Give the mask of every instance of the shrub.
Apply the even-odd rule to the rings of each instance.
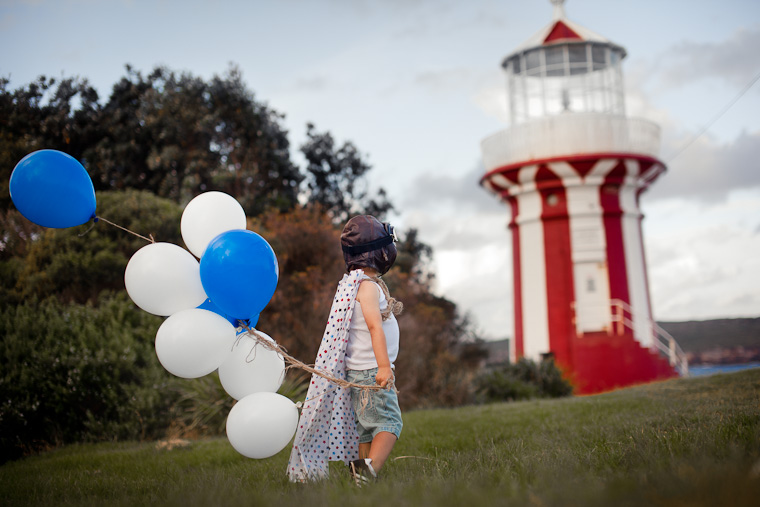
[[[572,394],[572,385],[562,377],[562,373],[551,359],[537,363],[522,357],[517,363],[509,364],[486,372],[475,381],[479,399],[485,402],[512,401],[536,398],[562,397]]]
[[[219,436],[225,434],[227,417],[236,400],[227,393],[222,385],[217,372],[199,378],[191,379],[174,378],[170,381],[169,388],[176,396],[176,400],[171,409],[171,426],[168,430],[169,435],[175,437],[192,438],[202,436]],[[299,370],[289,370],[286,375],[282,384],[277,392],[295,402],[304,400],[309,383],[310,376]]]
[[[124,271],[131,256],[138,250],[148,244],[145,240],[110,225],[103,221],[69,228],[42,230],[34,241],[27,242],[19,272],[15,280],[9,279],[15,284],[3,288],[7,301],[21,304],[34,297],[40,300],[53,296],[63,302],[97,304],[101,290],[124,291]],[[145,191],[128,190],[124,191],[98,192],[97,196],[99,216],[146,237],[153,236],[156,241],[168,242],[181,245],[180,225],[182,208],[169,200],[158,198]],[[6,233],[18,243],[18,237],[22,231],[19,224],[10,223],[14,228]]]
[[[155,355],[153,342],[161,319],[136,308],[123,292],[113,296],[102,296],[98,306],[66,304],[50,299],[39,303],[33,301],[0,310],[0,416],[0,454],[9,458],[50,446],[77,441],[152,438],[161,433],[169,424],[169,411],[174,395],[166,388],[171,377],[162,368]]]

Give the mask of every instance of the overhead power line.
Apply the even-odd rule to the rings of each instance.
[[[760,72],[758,72],[740,92],[728,103],[706,124],[683,146],[672,156],[666,161],[666,165],[668,165],[676,158],[688,148],[698,139],[719,119],[748,91],[752,88],[752,87],[760,78]]]

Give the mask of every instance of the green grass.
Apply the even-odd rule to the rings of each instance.
[[[380,505],[520,505],[757,505],[760,498],[760,368],[726,375],[668,381],[595,396],[407,412],[403,434],[383,472],[383,481],[360,490],[350,484],[343,466],[332,464],[331,479],[315,484],[290,484],[285,473],[290,446],[273,458],[257,461],[239,456],[224,438],[196,441],[187,447],[160,451],[153,442],[74,445],[0,466],[0,505],[173,505],[187,507],[198,505]]]

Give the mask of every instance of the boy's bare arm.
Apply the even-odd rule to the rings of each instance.
[[[386,339],[382,324],[382,318],[379,306],[379,296],[376,287],[371,283],[361,283],[357,296],[357,300],[361,303],[362,311],[370,333],[373,351],[378,365],[378,372],[376,378],[377,384],[384,388],[393,376],[390,360],[388,356]]]

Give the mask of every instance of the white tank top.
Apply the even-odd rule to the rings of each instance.
[[[372,347],[371,337],[362,311],[360,302],[356,301],[349,329],[349,339],[346,350],[345,360],[347,369],[364,370],[379,367]],[[390,317],[381,323],[386,339],[388,355],[392,368],[397,357],[399,348],[399,328],[395,316],[391,313]],[[367,276],[364,276],[365,283],[372,283],[379,292],[379,305],[381,313],[387,308],[388,302],[381,288]]]

